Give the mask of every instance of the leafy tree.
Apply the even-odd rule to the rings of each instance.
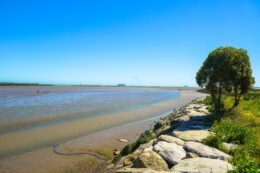
[[[196,78],[198,85],[206,89],[210,92],[215,109],[216,112],[219,112],[223,107],[222,99],[223,92],[233,92],[234,96],[234,104],[231,109],[232,109],[238,105],[240,100],[241,95],[245,93],[250,90],[254,82],[254,78],[252,76],[252,71],[250,62],[249,57],[245,49],[239,49],[232,47],[220,47],[210,52],[207,58],[204,62],[202,66],[197,73]]]

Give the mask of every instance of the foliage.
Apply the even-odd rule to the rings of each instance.
[[[155,130],[157,130],[163,126],[162,122],[159,121],[155,124],[154,129]]]
[[[245,125],[239,124],[241,123],[237,123],[233,120],[228,118],[224,119],[221,120],[221,121],[214,124],[213,127],[213,131],[219,136],[221,141],[230,143],[243,144],[244,144],[253,140],[254,136],[250,128]]]
[[[133,152],[137,147],[137,143],[135,142],[136,143],[132,143],[127,145],[122,149],[121,154],[122,155],[124,156],[129,154]]]
[[[231,111],[224,111],[221,119],[214,122],[212,130],[215,132],[215,135],[210,136],[204,140],[204,143],[224,151],[227,152],[221,143],[225,142],[229,142],[239,144],[238,150],[229,151],[229,154],[233,155],[232,163],[236,169],[230,172],[254,172],[259,171],[260,155],[260,94],[260,90],[252,90],[244,95],[241,100],[241,104],[237,107]],[[233,102],[232,96],[225,94],[223,97],[223,101],[227,107],[232,106]],[[210,105],[214,104],[210,100],[210,98],[208,98],[202,102],[205,104]]]
[[[210,92],[214,107],[216,112],[221,112],[224,106],[222,100],[222,96],[224,92],[233,92],[234,96],[234,103],[232,107],[233,108],[237,106],[240,100],[241,95],[246,93],[251,87],[254,82],[254,78],[252,76],[252,72],[249,57],[246,50],[242,49],[238,49],[233,47],[221,47],[216,49],[210,53],[197,73],[196,78],[198,85],[206,89]]]
[[[247,150],[243,149],[238,149],[235,153],[232,160],[232,163],[235,169],[231,171],[228,172],[233,173],[259,173],[260,171],[260,165],[254,161],[255,160],[250,159],[250,156]]]
[[[145,132],[141,134],[136,143],[137,143],[138,147],[137,148],[142,144],[148,143],[149,141],[155,138],[154,134],[149,130],[146,130]]]
[[[209,136],[205,139],[204,139],[203,143],[207,144],[205,145],[211,146],[215,148],[221,148],[222,143],[222,139],[218,136],[214,135],[211,135]]]

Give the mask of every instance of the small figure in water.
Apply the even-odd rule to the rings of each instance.
[[[37,88],[37,94],[41,93],[40,92],[39,88],[38,90]]]

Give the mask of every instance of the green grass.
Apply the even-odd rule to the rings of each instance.
[[[220,149],[225,151],[222,145],[223,142],[234,143],[239,145],[238,149],[228,153],[233,155],[232,163],[236,169],[230,172],[260,172],[260,90],[254,90],[249,93],[243,96],[238,107],[231,111],[227,111],[233,106],[233,98],[229,95],[225,95],[223,98],[223,102],[225,106],[225,111],[224,111],[221,119],[215,120],[212,130],[216,134],[214,136],[210,136],[204,140],[206,144]],[[202,103],[209,105],[210,109],[213,109],[212,103],[210,97],[207,97]]]

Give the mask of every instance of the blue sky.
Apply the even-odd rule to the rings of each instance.
[[[196,86],[195,75],[210,51],[220,46],[233,46],[247,49],[251,60],[253,71],[256,81],[256,86],[260,86],[260,1],[240,0],[150,0],[111,0],[103,1],[97,0],[93,1],[65,0],[38,0],[28,1],[0,0],[0,81],[52,83],[57,84],[110,84],[125,83],[129,85]]]

